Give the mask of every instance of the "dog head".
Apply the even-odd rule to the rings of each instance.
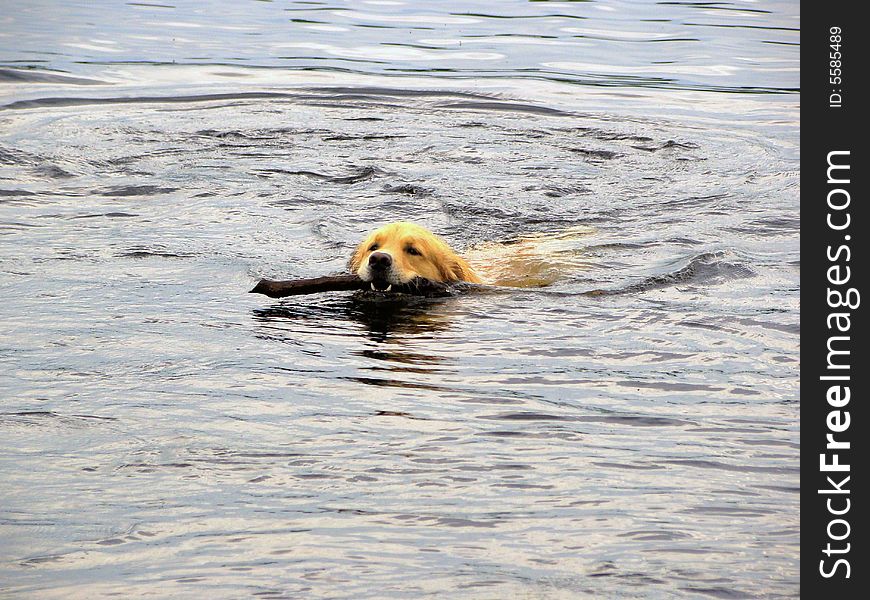
[[[392,285],[408,283],[417,277],[440,282],[468,281],[480,284],[480,280],[468,264],[452,250],[448,244],[424,227],[411,223],[398,222],[385,225],[369,234],[357,248],[349,263],[349,270],[371,285],[374,290],[389,291]]]

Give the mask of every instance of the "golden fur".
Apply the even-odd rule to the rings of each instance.
[[[588,268],[588,253],[585,245],[588,238],[595,230],[585,226],[575,226],[557,232],[533,233],[505,242],[487,242],[475,245],[466,252],[467,259],[474,265],[479,276],[491,285],[511,287],[545,287]]]
[[[384,275],[385,282],[391,284],[407,283],[416,277],[442,282],[466,281],[476,283],[483,282],[466,261],[455,252],[447,243],[424,227],[413,223],[403,222],[395,222],[383,226],[370,233],[357,248],[349,262],[349,270],[357,274],[365,281],[372,281],[375,277],[369,266],[369,258],[373,252],[388,254],[392,260],[391,266]]]

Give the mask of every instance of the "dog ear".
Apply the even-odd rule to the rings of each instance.
[[[446,263],[445,272],[441,273],[445,276],[445,281],[463,281],[473,283],[482,283],[481,279],[469,264],[462,258],[457,256],[452,258]]]
[[[368,247],[367,240],[357,246],[356,250],[349,260],[347,266],[348,270],[352,273],[356,273],[360,266],[367,247]]]
[[[459,257],[451,257],[438,264],[439,271],[442,277],[443,281],[473,281],[476,279],[468,264]]]

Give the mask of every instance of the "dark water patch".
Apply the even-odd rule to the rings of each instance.
[[[696,239],[685,237],[674,237],[666,240],[667,243],[682,246],[696,246],[703,245],[704,242]]]
[[[786,235],[795,234],[800,231],[800,219],[797,215],[796,217],[778,217],[762,219],[757,219],[746,222],[738,226],[733,226],[729,228],[732,232],[745,233],[762,236],[771,235]]]
[[[482,122],[474,121],[466,122],[450,125],[451,127],[462,128],[478,128],[483,129],[490,128],[490,125]]]
[[[514,412],[502,413],[491,415],[480,415],[476,417],[480,419],[524,422],[528,421],[533,422],[539,421],[604,423],[643,427],[670,427],[674,426],[681,427],[691,425],[690,421],[666,417],[627,415],[560,415],[549,413],[527,412]]]
[[[483,222],[487,222],[487,220],[494,220],[497,222],[515,222],[521,218],[515,211],[509,208],[482,205],[474,206],[469,206],[461,199],[454,199],[450,198],[444,200],[443,207],[444,211],[448,216]]]
[[[647,142],[653,142],[654,138],[647,136],[634,133],[615,132],[598,127],[584,126],[573,126],[569,127],[557,127],[552,130],[556,132],[570,134],[577,134],[583,137],[589,137],[603,141],[624,141]]]
[[[717,194],[699,195],[693,195],[671,199],[656,199],[656,204],[660,206],[679,208],[683,208],[700,207],[707,208],[714,206],[724,205],[725,203],[721,201],[730,199],[727,193],[718,193]]]
[[[513,421],[564,421],[571,420],[570,417],[559,415],[531,412],[514,412],[512,413],[505,413],[494,415],[483,415],[476,417],[482,419],[489,419]]]
[[[499,20],[506,19],[571,19],[584,20],[588,18],[581,15],[576,15],[568,13],[553,13],[531,14],[509,15],[500,14],[482,13],[465,12],[463,13],[450,13],[450,15],[476,17],[487,19],[495,19]]]
[[[325,86],[321,87],[311,87],[303,88],[310,91],[334,94],[347,94],[375,96],[410,97],[447,97],[481,99],[492,99],[496,96],[465,91],[436,89],[391,88],[370,86],[349,87],[343,86]]]
[[[110,187],[98,192],[100,196],[115,197],[146,196],[153,196],[167,194],[180,190],[179,188],[171,187],[163,187],[155,185],[149,185],[126,185]]]
[[[766,485],[756,485],[752,487],[754,487],[763,490],[768,490],[790,494],[800,494],[800,486],[788,486]]]
[[[374,141],[385,141],[397,139],[401,139],[409,137],[408,135],[392,134],[362,134],[358,135],[340,134],[323,137],[323,141],[351,141],[355,142]]]
[[[494,102],[472,101],[465,101],[464,102],[442,103],[435,106],[439,108],[458,109],[465,110],[515,112],[540,115],[566,117],[579,116],[562,110],[549,107],[512,102]]]
[[[766,516],[769,511],[759,510],[755,510],[731,506],[699,506],[682,510],[681,512],[689,514],[719,516],[746,518],[757,518]]]
[[[632,572],[630,573],[621,573],[616,575],[617,579],[623,580],[625,584],[637,588],[646,588],[652,585],[662,585],[666,583],[664,580],[639,572]]]
[[[741,7],[733,4],[708,1],[687,0],[683,1],[669,0],[656,2],[662,6],[672,5],[681,6],[700,9],[705,12],[709,10],[718,10],[737,13],[760,14],[772,14],[772,11],[759,8],[753,8]]]
[[[493,528],[498,526],[498,521],[484,521],[454,517],[439,517],[430,525],[433,526],[461,527],[484,528]]]
[[[701,548],[692,546],[694,547],[671,547],[649,548],[644,548],[639,551],[643,552],[688,555],[702,555],[713,554],[717,552],[717,550],[713,548]]]
[[[579,148],[567,148],[570,152],[587,157],[591,159],[604,160],[611,160],[622,156],[623,155],[615,151],[603,150],[598,150]]]
[[[415,417],[411,414],[406,412],[398,411],[379,410],[374,413],[374,416],[400,417],[411,419],[420,419],[420,417]],[[425,418],[421,420],[426,420]]]
[[[750,465],[733,465],[719,461],[695,459],[664,459],[662,463],[705,469],[714,469],[727,471],[757,473],[799,473],[798,467],[774,466]]]
[[[736,395],[749,396],[756,396],[761,395],[761,392],[744,388],[735,387],[730,390],[729,389],[729,393]]]
[[[302,96],[298,99],[304,103],[313,102],[320,106],[327,106],[331,104],[340,107],[372,107],[395,108],[403,106],[394,102],[386,102],[383,96],[374,96],[363,93],[347,93],[343,94],[317,95]]]
[[[381,366],[366,367],[366,371],[376,372],[399,373],[407,374],[430,375],[437,376],[442,374],[444,370],[443,369],[427,367],[412,367],[401,363],[399,364],[392,364]]]
[[[584,574],[590,577],[610,577],[616,575],[618,571],[617,565],[609,561],[605,561],[595,566],[594,569]]]
[[[385,112],[390,111],[400,111],[406,108],[403,104],[391,104],[371,101],[367,102],[362,102],[357,98],[355,102],[341,102],[334,98],[318,98],[316,99],[297,99],[298,102],[308,107],[315,107],[339,110],[343,109],[352,110],[358,110],[362,109]]]
[[[621,537],[627,537],[643,541],[673,541],[691,538],[691,535],[681,531],[665,530],[636,530],[618,534]]]
[[[703,23],[697,23],[685,22],[685,26],[710,27],[716,27],[730,29],[730,28],[739,29],[754,29],[774,32],[775,31],[793,32],[798,33],[801,29],[792,27],[780,27],[744,24],[725,24]],[[766,40],[767,42],[772,43],[772,41]],[[779,42],[783,44],[787,42]]]
[[[736,323],[753,327],[758,327],[775,331],[796,335],[800,335],[800,322],[788,323],[781,323],[770,321],[763,321],[758,319],[745,317],[733,317],[728,321],[731,323]]]
[[[71,85],[107,85],[107,82],[94,79],[36,70],[22,70],[16,69],[0,68],[0,83],[6,82],[19,83],[55,83]]]
[[[223,130],[206,129],[197,131],[193,134],[198,137],[212,138],[216,139],[225,140],[247,142],[255,142],[272,141],[287,134],[295,134],[300,132],[287,128],[271,128],[269,129],[258,129],[249,131]]]
[[[432,195],[433,190],[414,184],[405,184],[391,185],[387,184],[382,189],[383,193],[398,194],[424,197]]]
[[[0,164],[13,165],[38,165],[44,162],[44,158],[32,153],[0,144]]]
[[[162,4],[155,3],[137,2],[127,2],[128,5],[133,6],[139,6],[153,8],[166,8],[173,9],[178,8],[174,5]]]
[[[329,175],[313,171],[305,170],[291,170],[274,168],[260,169],[256,169],[256,173],[268,175],[272,174],[298,176],[303,176],[332,183],[346,185],[366,181],[385,172],[373,166],[366,166],[357,168],[347,175]]]
[[[501,437],[534,437],[534,433],[525,431],[515,430],[496,430],[498,431],[479,432],[474,435],[480,436]]]
[[[95,105],[130,104],[164,104],[208,102],[231,100],[284,99],[300,99],[298,94],[283,92],[239,92],[235,93],[225,93],[194,95],[151,96],[119,97],[49,97],[15,101],[4,105],[0,105],[0,110],[19,110],[35,108],[53,108]]]
[[[173,259],[180,258],[190,258],[197,255],[191,253],[177,252],[173,252],[162,249],[158,249],[139,247],[122,252],[116,254],[118,257],[125,258],[143,259],[152,258],[169,258]]]
[[[400,388],[412,390],[420,390],[444,393],[456,393],[461,391],[470,392],[473,390],[463,390],[445,385],[425,383],[418,381],[411,381],[388,378],[370,377],[347,377],[343,379],[370,386],[381,388]]]
[[[698,144],[689,142],[677,142],[673,140],[669,140],[659,145],[631,145],[632,148],[649,152],[656,152],[669,149],[686,149],[688,150],[701,148]]]
[[[652,142],[653,138],[643,135],[620,133],[604,131],[599,129],[590,129],[584,134],[603,141],[625,141]]]
[[[724,600],[748,600],[759,597],[757,595],[738,590],[731,587],[712,587],[690,586],[686,586],[679,589],[688,593],[701,595]]]
[[[664,467],[658,465],[642,464],[631,464],[599,461],[591,463],[597,466],[608,469],[624,469],[636,471],[639,470],[645,471],[654,470],[662,470]]]
[[[528,128],[524,129],[519,129],[503,130],[506,135],[516,139],[514,141],[524,142],[528,140],[539,140],[547,138],[553,135],[551,131],[543,129],[535,129]]]
[[[66,558],[66,554],[55,554],[51,555],[37,556],[24,559],[18,563],[25,567],[31,568],[42,564],[51,563],[60,563]]]
[[[66,415],[51,411],[31,410],[33,411],[17,411],[0,413],[0,426],[7,425],[43,426],[48,425],[54,425],[74,427],[82,427],[102,422],[117,421],[118,419],[111,417],[83,414],[72,414]]]
[[[561,186],[551,185],[544,188],[544,195],[551,198],[562,198],[568,196],[586,194],[592,193],[592,189],[585,186]]]
[[[633,381],[619,381],[615,383],[623,387],[636,388],[652,389],[669,392],[707,391],[712,392],[721,391],[725,388],[703,384],[695,384],[680,382],[669,382],[667,381],[655,382]]]
[[[46,227],[46,225],[14,221],[0,221],[0,230],[8,230],[12,231]]]
[[[48,163],[35,166],[34,173],[53,179],[67,179],[74,178],[76,175],[56,165]]]
[[[639,282],[612,290],[593,290],[585,294],[593,296],[638,293],[685,284],[706,286],[719,285],[732,280],[751,277],[756,274],[751,268],[743,264],[724,260],[728,253],[723,252],[708,252],[693,257],[686,266],[673,272],[649,277]]]
[[[496,483],[491,485],[494,488],[501,488],[519,490],[554,490],[558,486],[546,484],[516,483]],[[543,562],[546,564],[555,564],[557,561],[550,561],[543,559],[538,559],[538,562]]]
[[[584,252],[597,253],[613,250],[634,250],[646,248],[647,244],[642,243],[622,242],[606,242],[608,243],[592,244],[584,248]]]
[[[800,332],[800,327],[799,323],[779,323],[743,317],[739,318],[732,318],[716,317],[703,319],[689,318],[681,321],[681,325],[693,328],[705,329],[713,331],[725,331],[735,334],[739,334],[745,331],[735,327],[735,325],[742,325],[752,328],[760,328],[784,333],[799,336]]]
[[[467,589],[488,588],[500,585],[504,585],[505,581],[502,579],[493,579],[491,580],[475,581],[464,583],[460,583],[457,585],[457,589]]]
[[[132,213],[118,212],[108,212],[106,213],[100,213],[77,215],[66,217],[69,219],[88,219],[104,217],[109,218],[131,218],[138,217],[141,215]]]
[[[693,424],[689,421],[665,417],[640,416],[622,415],[610,415],[606,416],[578,416],[573,419],[577,421],[625,425],[639,427],[683,427]]]

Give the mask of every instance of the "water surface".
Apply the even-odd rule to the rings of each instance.
[[[139,2],[100,7],[90,2],[31,2],[3,12],[0,31],[0,591],[14,597],[284,597],[777,598],[798,596],[799,492],[798,8],[793,2],[325,2]],[[425,223],[461,250],[569,230],[583,231],[566,250],[573,266],[549,287],[401,302],[342,292],[276,301],[246,293],[259,277],[294,278],[340,272],[361,235],[382,222],[403,219]]]

